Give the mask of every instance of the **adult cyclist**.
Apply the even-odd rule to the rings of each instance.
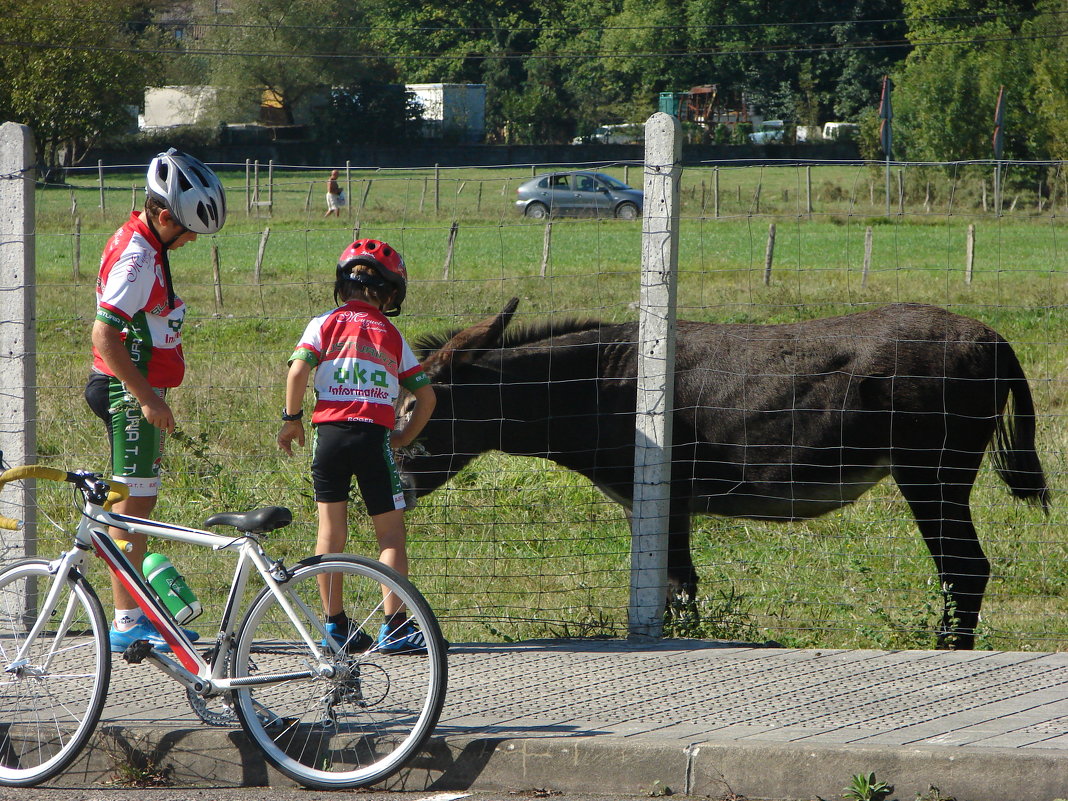
[[[181,384],[185,370],[181,339],[186,307],[173,288],[168,254],[203,235],[220,231],[227,215],[223,186],[213,171],[197,159],[173,148],[153,158],[148,168],[144,209],[134,213],[106,244],[96,285],[96,314],[92,329],[93,366],[85,390],[86,402],[107,427],[114,477],[128,485],[130,497],[114,506],[117,512],[147,518],[155,508],[160,484],[159,471],[166,435],[174,431],[175,419],[167,400],[167,391]],[[146,639],[161,652],[171,650],[122,584],[112,577],[115,617],[110,633],[111,652],[122,652],[136,640]],[[146,537],[130,532],[111,530],[133,545],[128,558],[139,568],[146,552]],[[187,632],[193,641],[199,637],[195,632]]]

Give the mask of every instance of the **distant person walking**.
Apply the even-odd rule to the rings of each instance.
[[[339,171],[335,169],[331,171],[330,176],[327,182],[327,210],[324,216],[329,217],[332,213],[336,216],[340,217],[340,209],[346,205],[345,195],[338,182]]]

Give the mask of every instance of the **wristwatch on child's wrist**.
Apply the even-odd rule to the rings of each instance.
[[[303,409],[298,410],[295,414],[289,414],[286,408],[287,407],[283,407],[281,418],[284,421],[296,421],[301,419],[303,415]]]

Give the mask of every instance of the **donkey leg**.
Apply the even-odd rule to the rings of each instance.
[[[968,650],[974,648],[974,635],[986,586],[990,575],[990,565],[984,553],[971,517],[969,497],[976,470],[968,468],[948,468],[944,467],[894,467],[893,474],[914,515],[921,533],[935,562],[946,603],[942,624],[938,633],[938,647]]]
[[[696,598],[698,580],[692,557],[690,541],[691,519],[687,505],[672,503],[669,519],[668,546],[668,555],[669,603],[671,594],[680,596],[688,604],[694,602]]]

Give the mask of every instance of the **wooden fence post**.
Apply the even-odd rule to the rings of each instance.
[[[99,206],[103,217],[106,213],[106,200],[105,195],[104,172],[102,160],[98,160],[98,173],[99,195]]]
[[[368,179],[364,187],[357,213],[357,220],[361,217],[366,204],[367,199],[373,183],[373,179]]]
[[[973,275],[975,243],[975,224],[969,224],[966,237],[966,251],[965,280],[966,284],[971,284]]]
[[[252,206],[259,208],[259,162],[257,158],[253,163],[253,179],[252,202]]]
[[[806,166],[806,215],[811,218],[813,212],[812,191],[812,181],[811,166]]]
[[[719,167],[717,166],[713,168],[713,193],[714,217],[718,219],[720,216],[720,182]]]
[[[269,226],[264,229],[261,237],[254,268],[254,277],[257,285],[261,284],[261,269],[266,247],[270,233],[270,228]]]
[[[458,221],[453,221],[450,230],[448,238],[445,260],[443,270],[443,279],[448,281],[454,250],[454,246],[458,231]]]
[[[246,157],[245,164],[245,189],[246,211],[247,217],[251,211],[252,196],[251,198],[251,160]]]
[[[546,222],[543,241],[543,251],[540,275],[544,279],[547,274],[547,269],[551,256],[552,220]]]
[[[222,312],[223,306],[223,300],[221,274],[219,252],[217,243],[213,241],[211,248],[211,257],[213,278],[215,302],[218,310]]]
[[[867,226],[865,233],[865,242],[862,273],[862,279],[861,286],[866,287],[870,271],[873,245],[873,230],[872,226]]]
[[[81,233],[82,224],[81,217],[77,216],[74,220],[73,247],[73,278],[76,284],[80,281]]]
[[[267,206],[269,215],[273,215],[273,158],[268,163],[268,204]]]
[[[776,229],[775,223],[771,223],[769,227],[766,250],[763,280],[765,287],[770,285],[774,252]]]
[[[440,211],[440,168],[438,164],[434,164],[434,209],[435,215],[438,215]]]

